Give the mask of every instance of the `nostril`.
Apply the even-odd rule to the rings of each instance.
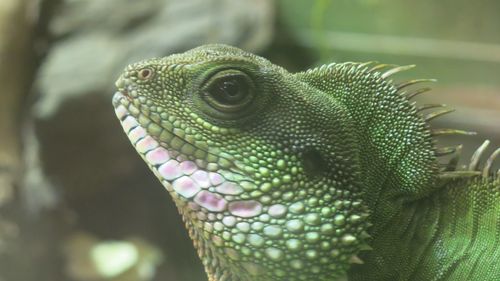
[[[121,92],[125,98],[126,98],[130,101],[132,101],[132,97],[131,97],[126,89],[123,89]]]

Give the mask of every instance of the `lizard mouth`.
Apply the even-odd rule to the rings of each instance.
[[[115,113],[130,141],[137,151],[164,186],[174,198],[180,209],[184,209],[186,203],[189,210],[202,210],[206,215],[228,212],[233,215],[241,217],[253,217],[261,214],[263,207],[257,200],[235,200],[244,190],[238,182],[227,179],[228,175],[223,170],[211,171],[210,164],[206,165],[203,160],[195,159],[189,159],[188,155],[180,152],[184,146],[189,144],[171,133],[166,130],[162,129],[138,109],[126,94],[122,92],[116,92],[113,98],[113,104],[115,108]]]

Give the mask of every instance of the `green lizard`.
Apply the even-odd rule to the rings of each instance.
[[[113,99],[116,113],[132,144],[171,195],[182,217],[211,281],[256,281],[333,280],[346,274],[349,280],[500,280],[500,175],[490,172],[493,161],[500,151],[496,150],[479,172],[478,163],[487,142],[478,149],[467,169],[458,169],[456,163],[460,148],[435,148],[433,136],[469,132],[447,129],[430,129],[427,121],[450,111],[444,110],[423,114],[430,106],[417,106],[409,99],[428,89],[411,89],[412,85],[427,80],[413,80],[397,84],[390,79],[391,75],[411,67],[391,67],[370,63],[332,64],[298,73],[290,73],[262,58],[226,45],[205,45],[184,53],[129,65],[116,83],[118,90]],[[437,157],[449,154],[456,156],[446,165],[439,164]]]

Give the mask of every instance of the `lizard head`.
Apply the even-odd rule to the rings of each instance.
[[[113,98],[116,113],[128,137],[141,156],[169,192],[183,217],[210,279],[239,281],[260,280],[328,280],[344,273],[355,256],[364,245],[368,223],[366,207],[361,198],[359,157],[351,119],[346,110],[329,96],[294,78],[292,74],[264,59],[232,47],[221,45],[209,45],[164,58],[147,60],[128,66],[116,84],[119,90]]]

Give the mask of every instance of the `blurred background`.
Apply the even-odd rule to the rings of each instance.
[[[203,270],[171,199],[133,150],[114,115],[111,104],[115,80],[126,65],[144,58],[164,56],[207,43],[226,43],[257,53],[294,72],[333,61],[377,61],[390,64],[417,64],[417,68],[398,75],[395,79],[437,78],[433,91],[418,98],[419,103],[445,103],[459,111],[431,122],[433,126],[477,131],[478,136],[440,138],[442,144],[464,144],[464,163],[485,138],[492,142],[487,154],[500,144],[500,2],[492,0],[420,0],[358,0],[308,1],[265,0],[243,1],[219,0],[0,0],[0,281],[97,281],[154,280],[183,281],[206,280]]]

